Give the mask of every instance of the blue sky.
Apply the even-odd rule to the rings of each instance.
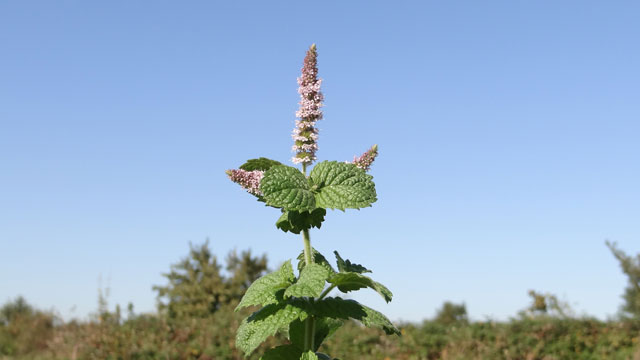
[[[630,253],[640,253],[640,66],[640,7],[637,2],[555,1],[276,2],[90,2],[3,1],[0,10],[0,302],[21,294],[38,307],[56,310],[66,317],[84,317],[97,308],[98,286],[111,288],[110,305],[133,302],[138,312],[155,310],[154,284],[164,284],[161,274],[188,253],[188,242],[201,243],[208,237],[215,253],[222,258],[233,249],[267,253],[272,267],[300,253],[302,239],[275,229],[277,210],[264,207],[226,178],[224,171],[258,155],[288,161],[298,98],[296,81],[307,46],[316,42],[326,107],[320,126],[320,159],[349,160],[376,142],[382,152],[372,169],[380,199],[371,209],[330,213],[321,230],[311,232],[313,246],[328,255],[334,250],[375,270],[372,275],[394,291],[394,301],[388,305],[371,293],[354,296],[398,320],[419,320],[432,316],[445,299],[466,303],[472,319],[507,319],[528,304],[528,289],[557,294],[579,312],[604,318],[617,312],[626,280],[604,243],[608,238]]]

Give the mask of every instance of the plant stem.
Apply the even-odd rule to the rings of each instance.
[[[305,325],[304,350],[314,350],[315,326],[315,320],[311,315],[305,320]],[[304,229],[303,232],[304,250],[305,262],[305,266],[307,266],[314,263],[314,258],[310,241],[309,229]]]
[[[331,285],[331,286],[324,290],[318,298],[318,300],[321,300],[329,294],[331,290],[332,290],[337,286],[335,285]]]

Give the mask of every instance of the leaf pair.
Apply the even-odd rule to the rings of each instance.
[[[352,164],[329,161],[323,161],[313,168],[308,179],[296,168],[283,165],[272,166],[265,173],[260,185],[260,189],[268,205],[284,209],[286,211],[306,211],[311,212],[318,208],[327,208],[344,210],[348,208],[357,209],[370,206],[376,199],[375,186],[370,175]]]

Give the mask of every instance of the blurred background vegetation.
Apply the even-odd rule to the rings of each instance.
[[[164,275],[167,284],[154,286],[158,301],[158,312],[151,314],[136,314],[133,304],[128,304],[125,315],[118,304],[111,310],[108,303],[108,289],[99,289],[98,308],[89,320],[64,322],[52,312],[36,309],[20,296],[0,307],[0,359],[243,359],[242,354],[234,346],[235,332],[241,321],[252,310],[233,312],[234,308],[250,284],[269,270],[266,256],[253,256],[250,251],[228,253],[223,268],[207,243],[190,247],[189,255],[175,265]],[[434,317],[419,324],[411,323],[399,324],[402,337],[391,337],[353,322],[340,329],[320,350],[343,359],[568,359],[621,359],[640,360],[640,253],[635,257],[629,256],[614,243],[607,242],[607,246],[618,261],[628,280],[619,314],[616,318],[605,321],[583,316],[576,317],[568,305],[552,294],[530,290],[531,303],[507,322],[470,321],[465,304],[445,302]],[[249,358],[258,359],[260,353],[284,340],[272,338]]]

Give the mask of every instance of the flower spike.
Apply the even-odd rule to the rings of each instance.
[[[301,98],[299,103],[300,107],[296,114],[299,120],[296,120],[296,126],[293,131],[292,136],[294,144],[291,150],[297,154],[292,158],[292,162],[296,164],[302,163],[304,167],[316,160],[315,154],[318,148],[317,144],[318,134],[318,130],[315,126],[316,121],[321,120],[323,115],[320,109],[323,105],[323,96],[320,90],[322,80],[317,78],[318,71],[317,64],[317,53],[315,44],[313,44],[307,52],[304,60],[301,77],[297,79],[299,86],[298,92]]]
[[[228,176],[230,180],[240,185],[250,193],[257,196],[261,196],[262,194],[259,188],[260,182],[263,176],[264,176],[264,172],[259,170],[249,171],[244,170],[240,169],[232,169],[225,172]]]
[[[371,166],[378,154],[378,144],[374,145],[368,150],[359,157],[354,156],[352,163],[356,165],[357,167],[369,172]]]

